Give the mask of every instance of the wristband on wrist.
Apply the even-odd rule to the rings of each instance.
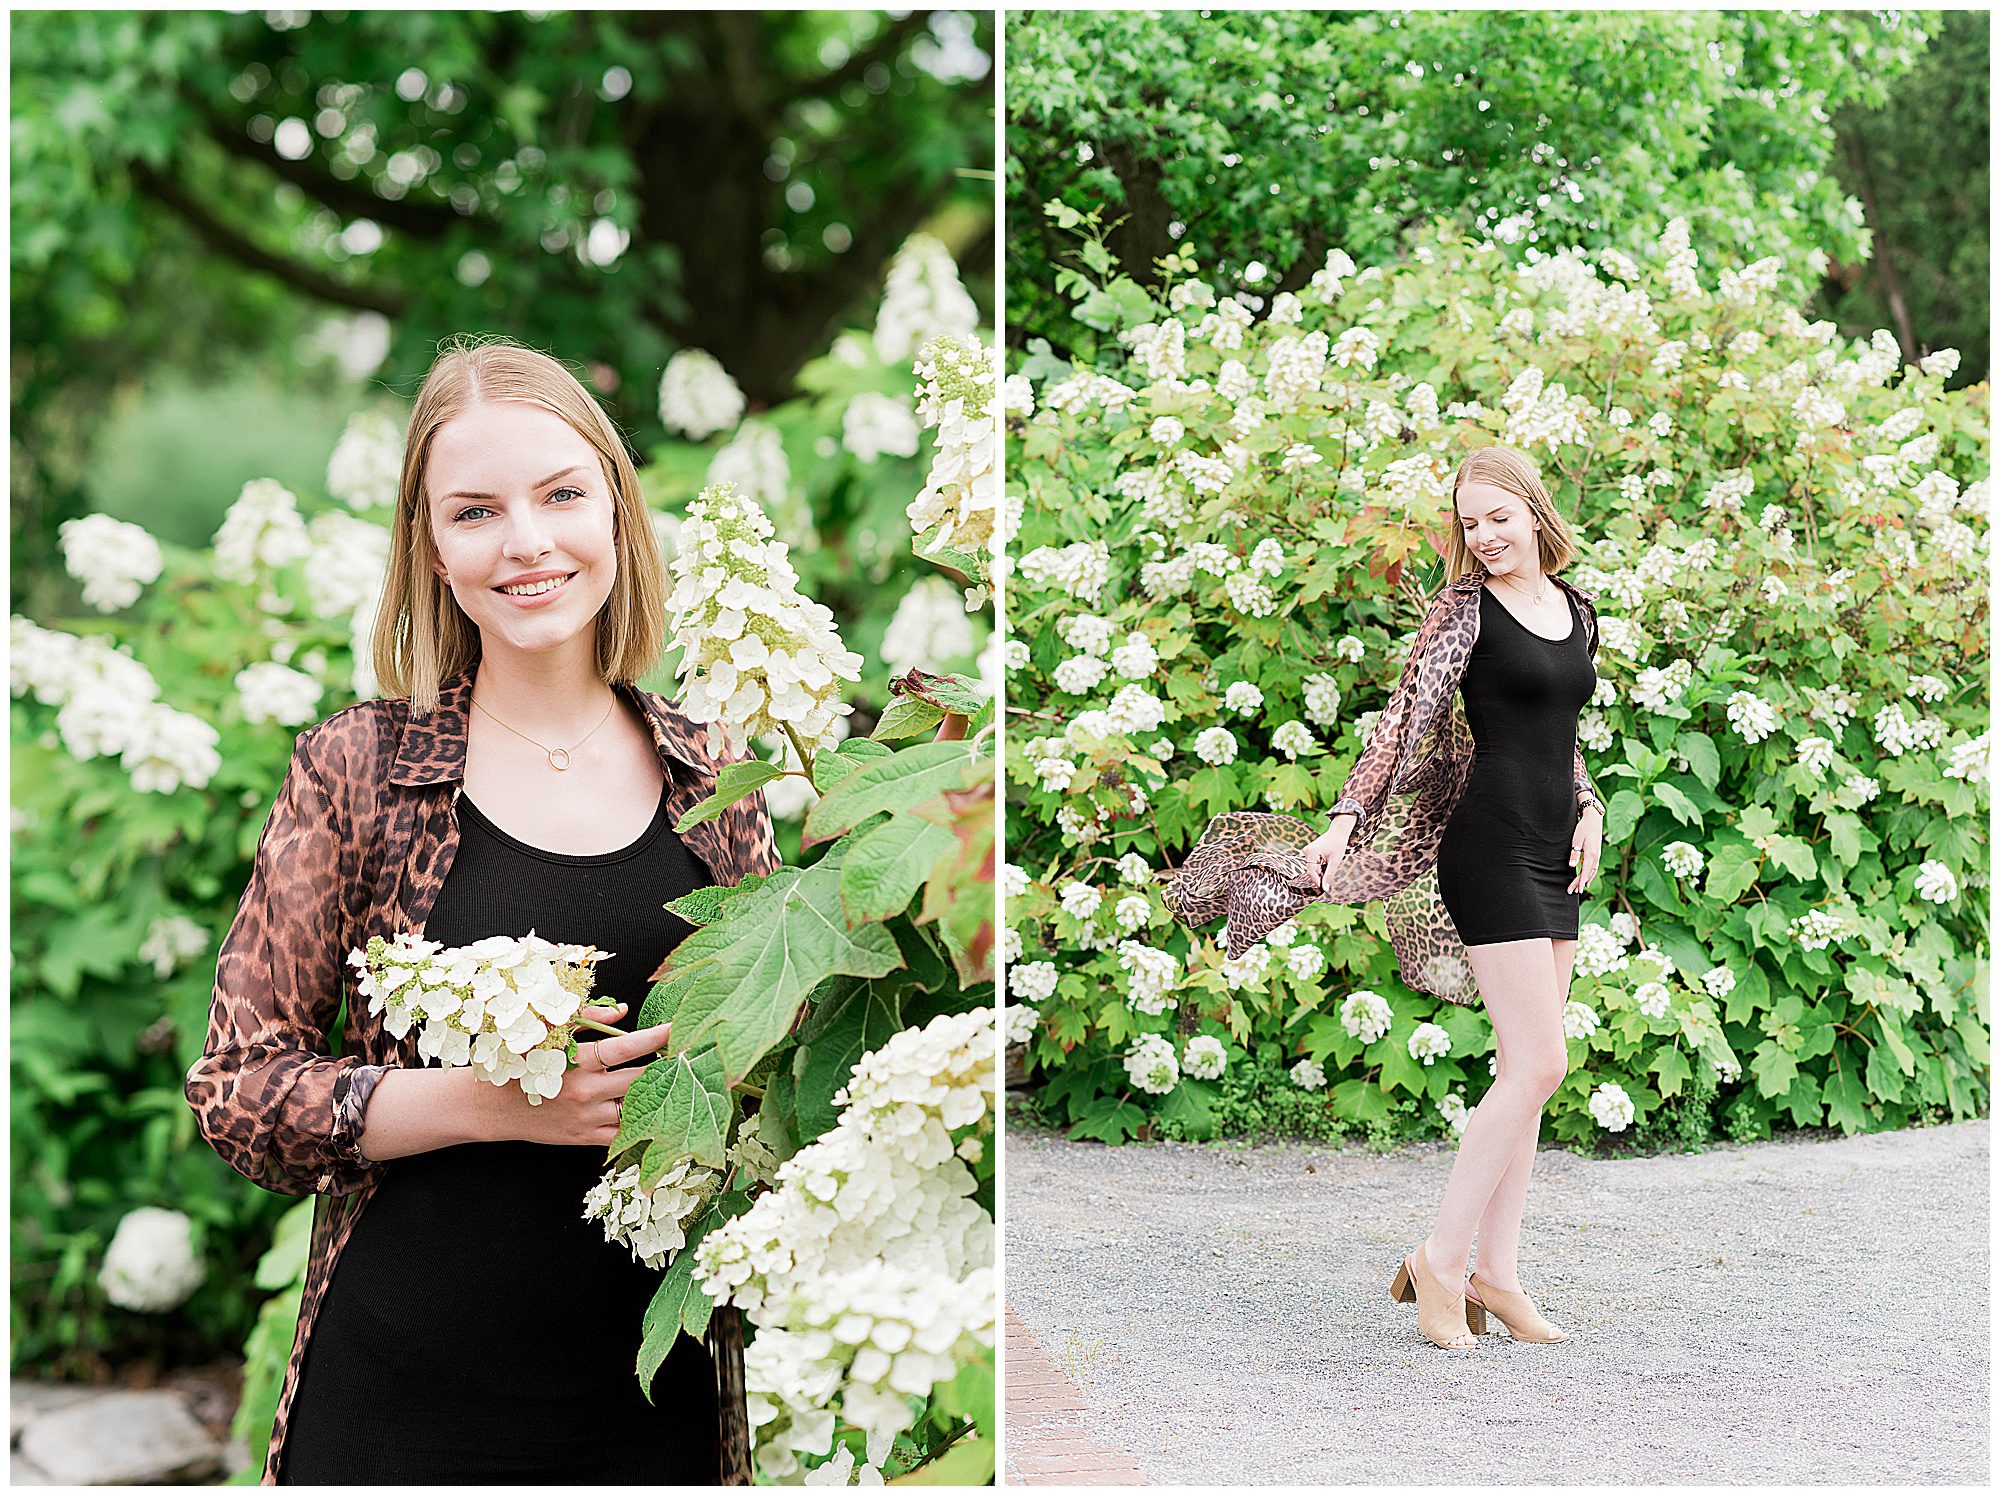
[[[1586,790],[1578,793],[1578,810],[1579,814],[1588,809],[1596,809],[1600,815],[1604,815],[1604,807],[1601,801],[1591,792]]]

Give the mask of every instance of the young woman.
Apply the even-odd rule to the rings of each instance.
[[[349,1004],[338,1048],[331,1042],[349,951],[405,929],[451,945],[526,932],[615,952],[597,966],[598,1022],[637,1012],[658,966],[690,928],[661,906],[684,892],[775,868],[776,849],[761,795],[678,837],[672,823],[713,791],[718,768],[701,730],[661,698],[634,688],[663,650],[665,570],[630,459],[610,419],[561,363],[513,343],[449,344],[423,382],[409,424],[385,590],[374,639],[375,672],[393,697],[352,706],[301,735],[220,959],[206,1051],[186,1087],[204,1134],[229,1164],[268,1189],[319,1195],[300,1321],[266,1461],[265,1483],[500,1482],[716,1483],[719,1421],[733,1412],[704,1349],[683,1339],[644,1397],[634,1374],[642,1317],[658,1278],[581,1217],[628,1087],[667,1036],[663,1027],[585,1043],[558,1096],[537,1106],[462,1069],[429,1068],[360,1004]],[[733,1420],[725,1443],[735,1479],[747,1449]]]
[[[1565,1076],[1566,1053],[1562,1022],[1578,932],[1580,897],[1598,870],[1604,813],[1583,769],[1576,737],[1578,714],[1594,693],[1596,616],[1588,597],[1557,576],[1577,552],[1531,458],[1498,445],[1468,456],[1452,482],[1457,522],[1446,548],[1447,586],[1434,601],[1397,694],[1335,805],[1331,826],[1301,852],[1323,895],[1349,902],[1357,890],[1342,874],[1357,824],[1378,859],[1386,843],[1405,873],[1434,854],[1436,891],[1463,955],[1448,940],[1398,942],[1403,966],[1419,966],[1416,985],[1461,1003],[1482,997],[1494,1030],[1498,1064],[1493,1084],[1469,1117],[1433,1229],[1397,1270],[1391,1294],[1417,1303],[1420,1330],[1439,1347],[1469,1348],[1490,1313],[1519,1341],[1563,1339],[1521,1287],[1518,1243],[1544,1104]],[[1414,810],[1385,832],[1387,796],[1407,781],[1421,785]],[[1421,926],[1406,901],[1399,919],[1403,935]],[[1418,756],[1427,727],[1435,727],[1436,748]],[[1464,1281],[1476,1236],[1480,1270]],[[1450,979],[1461,958],[1472,980]]]

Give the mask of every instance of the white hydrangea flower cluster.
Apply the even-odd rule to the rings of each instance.
[[[1077,542],[1065,547],[1038,547],[1019,559],[1017,569],[1023,579],[1037,586],[1054,587],[1093,607],[1098,605],[1109,574],[1109,551],[1104,541]]]
[[[384,525],[335,510],[316,516],[307,526],[309,549],[303,565],[307,605],[315,618],[328,619],[356,616],[365,605],[367,622],[371,629],[377,597],[386,573],[390,543],[389,531]]]
[[[313,722],[324,687],[313,676],[274,661],[266,661],[250,665],[236,673],[234,682],[245,719],[251,722],[298,726]]]
[[[1156,1015],[1178,1005],[1174,994],[1181,975],[1180,962],[1171,953],[1153,948],[1136,941],[1126,940],[1117,944],[1118,963],[1128,974],[1126,998],[1133,1011],[1147,1015]]]
[[[66,569],[82,585],[84,603],[103,613],[116,612],[136,602],[145,586],[158,579],[164,563],[157,540],[143,527],[102,514],[92,514],[64,521],[57,529]]]
[[[604,1174],[585,1196],[583,1219],[602,1222],[606,1241],[626,1245],[635,1259],[656,1270],[664,1270],[685,1244],[686,1230],[720,1189],[722,1174],[687,1157],[674,1164],[650,1190],[641,1187],[641,1169],[638,1164]]]
[[[994,1347],[998,1290],[992,1269],[992,1218],[971,1198],[977,1183],[962,1160],[983,1153],[981,1137],[992,1125],[998,1046],[994,1010],[986,1008],[905,1031],[857,1063],[837,1125],[779,1167],[774,1187],[744,1215],[709,1232],[696,1250],[696,1278],[714,1300],[740,1306],[757,1329],[745,1358],[746,1391],[761,1475],[784,1483],[803,1477],[802,1457],[827,1457],[837,1420],[861,1427],[871,1467],[885,1462],[896,1436],[911,1427],[934,1386]],[[936,1146],[947,1114],[961,1119],[957,1148]]]
[[[354,991],[369,1000],[368,1012],[381,1015],[388,1031],[399,1039],[419,1024],[418,1052],[423,1059],[449,1066],[469,1066],[482,1080],[497,1086],[516,1081],[533,1105],[560,1093],[577,1027],[600,1027],[579,1016],[594,983],[593,964],[611,954],[592,947],[547,941],[530,932],[524,937],[495,936],[452,948],[405,931],[388,941],[378,935],[346,958],[361,976]]]
[[[1939,904],[1950,903],[1958,897],[1959,886],[1950,868],[1940,861],[1928,858],[1919,867],[1914,883],[1916,894],[1928,901]]]
[[[1793,920],[1790,925],[1791,935],[1804,950],[1820,950],[1851,933],[1849,923],[1840,913],[1825,909],[1813,909]]]
[[[1619,1132],[1626,1130],[1635,1119],[1636,1110],[1627,1092],[1618,1083],[1606,1082],[1599,1085],[1589,1096],[1588,1108],[1594,1120],[1606,1131]]]
[[[131,1210],[120,1219],[100,1267],[98,1281],[112,1305],[142,1313],[162,1313],[178,1307],[188,1299],[206,1278],[206,1267],[194,1247],[192,1220],[179,1210],[148,1206]]]
[[[1181,1071],[1187,1077],[1200,1080],[1215,1080],[1222,1075],[1226,1066],[1226,1053],[1220,1040],[1212,1035],[1199,1035],[1189,1039],[1181,1060]]]
[[[1754,744],[1775,733],[1780,721],[1777,709],[1754,693],[1740,690],[1729,696],[1726,706],[1726,717],[1731,727],[1748,743]]]
[[[1038,1008],[1030,1004],[1016,1003],[1007,1006],[1003,1011],[1005,1042],[1010,1045],[1028,1043],[1039,1030],[1040,1013]]]
[[[968,1013],[940,1015],[923,1027],[904,1030],[857,1062],[847,1084],[833,1096],[835,1104],[846,1108],[842,1123],[861,1130],[875,1147],[927,1170],[944,1165],[969,1129],[982,1133],[990,1124],[998,1070],[998,1047],[993,1041],[995,1018],[990,1007]]]
[[[1462,1092],[1451,1092],[1437,1102],[1437,1110],[1455,1135],[1463,1135],[1470,1114]]]
[[[1946,777],[1971,781],[1986,781],[1989,777],[1991,753],[1989,733],[1983,732],[1976,737],[1952,749],[1944,772]]]
[[[1300,1060],[1291,1067],[1289,1073],[1293,1083],[1301,1089],[1309,1091],[1318,1091],[1324,1089],[1327,1079],[1323,1066],[1310,1058]]]
[[[876,354],[887,364],[900,364],[933,338],[970,338],[978,324],[978,307],[963,287],[948,246],[930,234],[914,233],[906,240],[889,262],[873,337]]]
[[[157,978],[164,979],[188,961],[205,954],[209,947],[210,933],[206,928],[183,915],[175,914],[156,918],[150,924],[138,953],[138,959],[151,965]]]
[[[1339,1007],[1339,1017],[1344,1030],[1351,1036],[1366,1044],[1375,1042],[1387,1034],[1393,1022],[1394,1014],[1390,1003],[1378,993],[1368,990],[1358,990],[1344,999]]]
[[[1138,1037],[1122,1063],[1134,1087],[1152,1094],[1166,1094],[1174,1089],[1180,1078],[1179,1061],[1171,1041],[1159,1034],[1145,1034]]]
[[[804,545],[812,541],[809,518],[801,505],[792,501],[790,464],[778,429],[767,420],[755,419],[745,421],[711,459],[704,475],[707,486],[732,485],[743,501],[777,517],[782,528],[781,537],[787,545]],[[684,542],[685,531],[677,540],[676,559]]]
[[[718,754],[725,743],[741,757],[751,736],[790,729],[810,751],[838,741],[835,723],[852,709],[839,699],[837,682],[859,680],[862,657],[843,647],[830,610],[797,592],[798,577],[764,513],[725,485],[707,487],[689,506],[667,609],[675,621],[673,642],[682,652],[679,673],[687,682],[681,705],[691,719],[709,726],[709,752]]]
[[[1659,1018],[1665,1016],[1669,1009],[1671,1001],[1671,991],[1664,982],[1651,982],[1640,985],[1633,994],[1634,1007],[1643,1015],[1649,1018]]]
[[[1936,748],[1942,745],[1947,732],[1944,723],[1935,716],[1924,714],[1912,720],[1901,702],[1896,702],[1883,707],[1873,720],[1873,728],[1878,743],[1891,757],[1915,750]]]
[[[877,391],[863,391],[854,396],[843,410],[841,446],[860,462],[871,465],[885,455],[906,458],[916,455],[920,439],[920,428],[915,414],[907,402]]]
[[[1566,1039],[1588,1039],[1599,1029],[1599,1019],[1595,1009],[1577,1000],[1568,1000],[1565,1005],[1562,1022],[1563,1033]]]
[[[663,371],[658,393],[658,412],[663,425],[698,442],[736,426],[748,405],[739,386],[714,356],[703,350],[690,348],[675,353]]]
[[[1407,1046],[1410,1057],[1429,1067],[1436,1059],[1446,1057],[1451,1051],[1451,1038],[1447,1031],[1435,1023],[1426,1022],[1418,1025],[1409,1038]]]
[[[161,793],[206,786],[221,766],[218,731],[200,718],[158,702],[159,685],[145,666],[123,651],[98,640],[46,629],[16,615],[10,619],[10,688],[17,697],[31,692],[40,703],[57,709],[55,729],[67,752],[82,762],[98,756],[117,757],[138,792]]]
[[[1681,841],[1675,841],[1666,847],[1662,855],[1662,861],[1668,872],[1677,878],[1690,878],[1699,874],[1703,865],[1703,854],[1691,844]]]
[[[921,384],[917,413],[925,426],[937,428],[935,451],[925,486],[905,511],[922,548],[944,546],[982,554],[992,541],[998,491],[996,426],[990,411],[1000,369],[998,352],[968,340],[940,336],[925,345],[915,368]]]
[[[399,493],[405,432],[397,421],[381,410],[361,410],[347,421],[329,459],[326,475],[326,492],[358,511],[394,507]]]
[[[1192,750],[1204,763],[1215,766],[1223,766],[1233,762],[1237,756],[1238,744],[1233,734],[1226,728],[1215,726],[1203,730],[1195,736]]]
[[[962,590],[942,577],[931,575],[919,579],[902,597],[885,630],[880,652],[882,661],[892,674],[900,674],[918,665],[935,669],[939,664],[972,656],[977,646],[974,629],[963,605]]]
[[[249,584],[306,558],[313,549],[309,531],[298,510],[296,497],[281,484],[268,478],[249,481],[226,512],[213,540],[215,571],[227,580]]]
[[[1017,1001],[1033,1004],[1043,1003],[1055,993],[1059,975],[1056,967],[1051,961],[1042,960],[1013,966],[1009,971],[1008,988],[1010,995]]]

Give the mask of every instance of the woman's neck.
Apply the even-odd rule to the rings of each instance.
[[[528,654],[510,650],[490,651],[484,649],[475,670],[473,695],[479,705],[510,726],[538,737],[549,734],[551,741],[562,741],[565,732],[573,736],[590,728],[603,715],[611,689],[598,675],[592,653],[593,642],[588,631],[558,649]]]

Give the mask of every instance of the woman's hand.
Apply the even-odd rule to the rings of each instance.
[[[659,1051],[669,1040],[671,1023],[627,1034],[579,1043],[577,1064],[565,1072],[560,1093],[533,1106],[518,1085],[493,1087],[482,1082],[479,1088],[492,1094],[489,1104],[494,1137],[550,1144],[608,1146],[617,1135],[623,1098],[645,1067],[612,1068]],[[626,1004],[583,1008],[580,1014],[601,1023],[612,1023],[624,1015]]]
[[[1576,873],[1567,889],[1571,893],[1584,893],[1600,866],[1603,819],[1602,811],[1594,805],[1581,810],[1572,840],[1570,861]]]
[[[1308,867],[1317,875],[1322,893],[1329,892],[1334,872],[1343,860],[1354,823],[1352,816],[1343,815],[1335,818],[1327,830],[1320,837],[1303,849],[1302,855]]]

